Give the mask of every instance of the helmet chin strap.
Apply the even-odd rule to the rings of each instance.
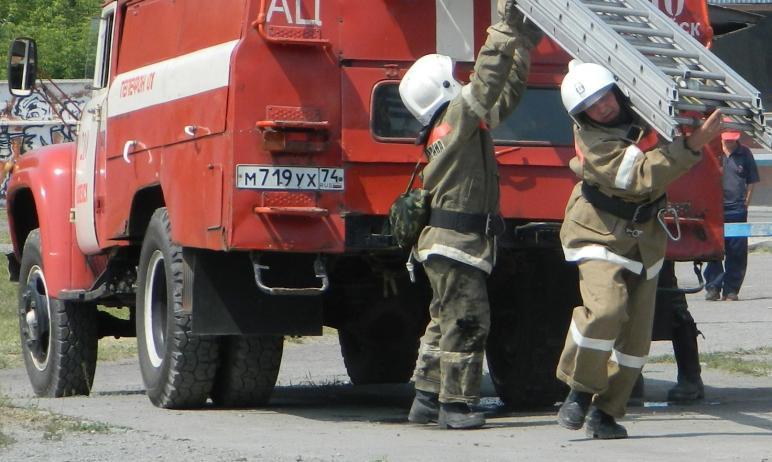
[[[437,119],[444,111],[447,107],[451,101],[447,101],[440,106],[434,113],[431,118],[428,124],[421,129],[415,141],[415,145],[425,145],[426,142]]]

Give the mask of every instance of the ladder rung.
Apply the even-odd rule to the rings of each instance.
[[[721,92],[704,91],[687,89],[679,89],[678,92],[681,96],[689,96],[699,98],[709,99],[721,101],[730,101],[752,103],[754,101],[752,97]]]
[[[693,104],[680,102],[675,104],[676,108],[683,111],[692,111],[704,113],[716,108],[719,105],[713,104]],[[737,108],[721,107],[722,114],[744,116],[752,116],[754,112],[746,108]]]
[[[661,67],[660,70],[667,75],[674,76],[684,76],[698,78],[714,80],[724,80],[725,76],[722,74],[696,70],[684,70],[675,68]]]
[[[753,131],[754,129],[753,125],[749,123],[740,123],[734,122],[726,123],[726,122],[721,124],[725,128],[738,130],[743,131]],[[677,116],[673,118],[681,125],[693,126],[697,126],[702,125],[704,121],[701,119],[689,117],[681,117]]]
[[[593,6],[611,6],[628,7],[625,3],[621,1],[616,1],[594,0],[582,0],[581,3],[588,7]]]
[[[648,18],[648,13],[647,11],[631,9],[630,8],[611,6],[605,6],[594,4],[587,4],[588,8],[592,11],[596,12],[616,14],[626,16],[634,16],[639,17]]]
[[[661,31],[645,27],[638,27],[619,25],[609,25],[613,30],[619,33],[635,34],[636,35],[651,36],[672,38],[673,37],[672,33],[665,31]]]
[[[634,47],[644,54],[649,54],[665,56],[685,58],[694,59],[699,59],[699,55],[685,51],[673,48],[666,48],[643,46]]]
[[[688,84],[684,87],[693,90],[705,91],[710,92],[724,92],[729,93],[726,87],[719,85],[713,85],[699,84],[698,82],[695,86],[693,82],[692,84]]]
[[[666,67],[671,67],[680,64],[675,58],[671,57],[657,56],[647,56],[650,63],[659,69]]]
[[[673,48],[673,44],[667,42],[663,43],[657,42],[653,42],[649,40],[632,39],[628,39],[627,42],[635,47],[642,46],[648,46],[656,48],[671,49]]]

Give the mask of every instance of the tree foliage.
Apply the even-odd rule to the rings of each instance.
[[[11,40],[16,37],[31,37],[37,41],[39,69],[39,76],[54,78],[87,78],[93,75],[94,52],[96,44],[96,26],[102,0],[0,0],[0,54],[3,58],[3,62],[0,66],[0,79],[7,79],[6,56]]]

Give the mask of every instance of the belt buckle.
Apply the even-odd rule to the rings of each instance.
[[[503,234],[505,230],[505,223],[502,216],[499,214],[487,214],[486,218],[485,229],[485,236],[499,236]]]

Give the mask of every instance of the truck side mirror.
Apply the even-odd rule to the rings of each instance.
[[[29,38],[17,38],[12,42],[9,53],[8,72],[9,90],[12,95],[23,97],[31,94],[35,84],[37,71],[37,55],[36,44],[34,40]]]

